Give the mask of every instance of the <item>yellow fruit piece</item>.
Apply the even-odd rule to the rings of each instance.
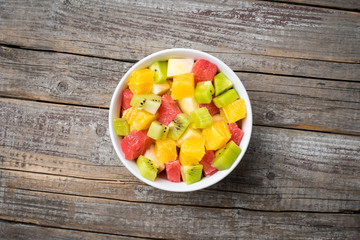
[[[173,77],[172,92],[172,96],[174,100],[182,99],[188,97],[193,97],[194,95],[194,75],[191,73],[187,73],[185,74],[177,75]]]
[[[179,158],[181,165],[185,166],[194,165],[198,164],[204,155],[205,153],[205,140],[202,136],[201,138],[190,138],[185,140],[182,144],[180,150],[180,154]]]
[[[177,152],[176,145],[175,141],[169,138],[166,138],[162,140],[156,140],[155,145],[155,154],[160,164],[164,164],[168,162],[176,160],[177,156]]]
[[[212,126],[209,128],[203,129],[202,134],[205,139],[205,146],[207,150],[216,150],[221,148],[225,146],[228,141],[230,140],[231,136],[228,126],[225,122],[221,121],[217,122],[213,122]]]
[[[182,74],[186,73],[190,73],[192,69],[194,63],[194,59],[169,59],[168,62],[167,77],[171,77]]]
[[[177,141],[176,144],[178,147],[181,147],[182,143],[187,139],[194,138],[202,138],[201,131],[199,130],[188,127],[187,129],[181,136]]]
[[[156,120],[157,116],[157,114],[152,114],[145,111],[137,108],[132,107],[130,108],[129,108],[123,112],[123,118],[125,118],[132,128],[133,127],[136,131],[144,130],[149,128],[152,121]]]
[[[220,108],[220,115],[226,119],[228,123],[232,123],[242,119],[246,117],[246,107],[245,100],[241,98],[242,99],[238,99],[226,106],[222,108]]]
[[[162,95],[169,90],[171,86],[170,83],[172,82],[168,81],[166,81],[160,84],[154,84],[153,86],[152,93],[156,94],[157,95]]]
[[[226,122],[228,120],[224,118],[219,114],[217,114],[213,116],[213,122],[217,122],[224,121]]]
[[[143,69],[134,71],[130,74],[130,78],[128,84],[129,87],[131,91],[135,94],[141,94],[150,93],[152,90],[154,82],[153,80],[154,76],[154,72],[149,69]]]

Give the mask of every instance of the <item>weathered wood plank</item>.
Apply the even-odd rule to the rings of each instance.
[[[123,239],[139,239],[125,236],[120,236],[109,234],[96,233],[66,229],[53,228],[34,225],[25,224],[21,223],[16,223],[4,221],[0,221],[0,238],[3,240],[37,240],[42,239],[65,240],[70,240],[68,239],[77,240],[87,240],[96,239],[103,240],[112,239],[116,240]]]
[[[354,10],[360,10],[360,2],[356,0],[308,0],[277,0],[277,2],[291,3],[304,4],[322,7],[336,8],[353,11]]]
[[[137,1],[132,3],[121,1],[109,1],[101,4],[97,1],[82,2],[76,1],[10,1],[2,0],[0,7],[2,13],[0,24],[0,43],[17,45],[25,47],[91,55],[119,59],[128,59],[137,60],[157,50],[176,47],[188,47],[210,52],[224,60],[234,69],[241,70],[260,71],[328,78],[336,77],[331,74],[334,62],[359,63],[360,48],[358,47],[359,37],[359,14],[350,12],[290,5],[280,3],[249,1],[204,2],[182,1],[173,2],[155,1]],[[312,65],[321,66],[320,70]],[[352,64],[349,68],[356,68]]]
[[[28,191],[6,188],[0,188],[0,218],[8,220],[20,220],[27,223],[35,223],[47,226],[64,227],[70,227],[82,230],[103,231],[110,233],[121,234],[144,237],[173,238],[177,239],[192,238],[228,238],[277,239],[281,238],[302,239],[325,238],[358,238],[360,224],[359,215],[353,214],[285,213],[252,212],[239,209],[206,208],[200,207],[166,206],[148,203],[132,203],[119,201],[79,197]]]
[[[124,62],[65,54],[30,51],[10,48],[0,47],[0,95],[5,96],[84,105],[91,106],[108,107],[114,90],[117,84],[126,71],[133,64]],[[320,79],[300,78],[260,74],[240,73],[238,75],[248,90],[253,107],[255,123],[263,125],[315,130],[355,134],[360,134],[359,124],[360,106],[360,84],[356,82],[322,80]]]
[[[1,101],[0,130],[0,150],[1,186],[8,188],[20,188],[33,191],[45,191],[64,194],[121,200],[171,204],[253,209],[257,210],[280,211],[344,212],[359,211],[360,191],[360,163],[358,154],[360,150],[360,137],[348,136],[262,127],[254,127],[252,138],[248,151],[238,168],[224,180],[208,189],[187,194],[164,192],[142,184],[125,169],[115,155],[108,136],[106,110],[80,107],[73,107],[15,100]]]

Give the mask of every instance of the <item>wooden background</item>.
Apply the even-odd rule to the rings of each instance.
[[[141,238],[164,239],[360,239],[360,0],[212,1],[166,1],[158,0],[129,2],[120,0],[99,1],[71,0],[0,0],[0,239],[130,239]],[[140,182],[124,168],[112,148],[107,124],[108,108],[113,91],[123,75],[136,61],[156,51],[175,47],[193,48],[207,52],[221,59],[237,73],[248,91],[254,114],[254,125],[251,143],[243,160],[233,173],[216,185],[200,191],[188,193],[171,193],[155,189]]]

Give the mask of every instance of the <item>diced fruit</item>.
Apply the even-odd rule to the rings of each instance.
[[[224,107],[235,101],[235,100],[239,98],[239,96],[235,90],[236,89],[231,89],[213,99],[214,104],[219,108]]]
[[[129,125],[125,119],[121,118],[114,118],[113,121],[114,130],[116,135],[121,136],[125,136],[129,134],[130,130],[130,129]]]
[[[155,62],[148,68],[154,72],[154,82],[158,84],[165,82],[167,78],[167,61],[159,61]]]
[[[149,94],[134,95],[131,100],[130,105],[139,109],[142,109],[152,114],[155,114],[157,111],[161,104],[161,97],[157,95],[152,93],[147,93]]]
[[[188,127],[187,129],[177,141],[176,144],[179,147],[181,147],[182,143],[187,139],[194,138],[202,138],[202,135],[200,130],[195,129]]]
[[[200,108],[205,107],[207,108],[211,116],[215,116],[214,115],[219,113],[219,108],[217,107],[216,106],[213,102],[213,100],[211,103],[207,104],[199,104],[199,106]]]
[[[140,69],[142,70],[137,70],[132,72],[130,75],[129,83],[128,84],[131,91],[135,94],[141,94],[150,93],[152,90],[153,85],[154,81],[153,79],[154,77],[154,72],[149,69]]]
[[[175,100],[174,101],[170,95],[163,95],[161,99],[162,101],[162,103],[159,109],[158,108],[158,113],[159,115],[157,121],[163,124],[168,125],[177,115],[181,113],[181,112]]]
[[[187,97],[189,98],[185,98],[178,100],[179,105],[182,112],[189,114],[193,111],[199,108],[199,104],[197,102],[194,97]]]
[[[213,122],[212,126],[203,130],[202,133],[205,139],[205,146],[207,150],[217,150],[225,146],[228,141],[230,140],[231,136],[228,126],[225,122],[221,121],[219,122]]]
[[[214,174],[219,171],[217,169],[211,166],[212,163],[215,157],[214,151],[209,150],[205,152],[205,154],[200,162],[203,166],[203,171],[205,176],[210,176]]]
[[[156,165],[158,169],[158,173],[159,173],[165,169],[165,164],[160,164],[160,163],[156,156],[155,151],[155,147],[153,143],[146,151],[144,154],[144,158],[145,157],[153,161]]]
[[[214,88],[211,82],[212,81],[205,81],[203,82],[199,82],[196,86],[195,93],[195,97],[198,103],[203,104],[207,104],[211,103],[214,92]]]
[[[194,165],[198,164],[204,155],[205,153],[205,146],[204,148],[205,143],[205,139],[202,137],[200,138],[190,138],[185,140],[182,144],[180,150],[180,154],[179,159],[182,166],[189,165]]]
[[[155,145],[155,152],[156,156],[159,161],[160,164],[164,164],[164,163],[176,160],[177,156],[177,153],[176,144],[174,140],[167,138],[166,138],[162,140],[156,140]]]
[[[208,111],[209,110],[206,107],[200,108],[190,113],[192,120],[194,123],[195,128],[207,128],[211,126],[212,122],[212,118]]]
[[[225,170],[229,168],[230,168],[241,152],[241,150],[237,144],[232,141],[230,141],[226,146],[216,152],[214,162],[213,160],[212,167],[213,167],[219,170]]]
[[[223,121],[227,122],[225,121],[228,121],[219,114],[217,114],[213,116],[213,122],[218,122]]]
[[[183,181],[188,185],[193,183],[198,182],[201,180],[203,166],[200,164],[193,166],[182,166],[181,169],[181,173]]]
[[[226,119],[228,123],[233,123],[237,121],[246,117],[246,107],[245,100],[243,99],[237,99],[237,100],[231,103],[225,107],[221,108],[220,111],[221,115]]]
[[[131,107],[130,103],[133,96],[133,94],[130,89],[126,89],[122,91],[122,111],[126,111],[125,110]]]
[[[194,95],[194,77],[192,73],[187,73],[185,74],[177,75],[173,77],[172,91],[172,96],[174,100],[182,99],[188,97],[193,97]]]
[[[209,61],[204,59],[200,59],[196,61],[191,71],[194,74],[195,78],[195,83],[197,83],[203,81],[212,81],[214,77],[217,72],[217,66]]]
[[[218,73],[214,78],[215,96],[217,96],[223,93],[227,90],[231,88],[232,88],[233,84],[227,77],[224,73]]]
[[[147,112],[143,110],[138,109],[133,107],[130,108],[123,112],[123,118],[135,129],[139,131],[141,130],[148,129],[150,126],[151,122],[155,120],[157,118],[157,114],[155,115]]]
[[[185,131],[189,125],[191,121],[191,120],[190,116],[185,113],[180,113],[182,114],[178,114],[175,118],[169,125],[169,130],[168,137],[174,140],[178,140]]]
[[[151,181],[154,181],[157,175],[158,171],[156,164],[151,160],[143,156],[139,156],[137,160],[137,164],[140,174],[145,178]]]
[[[160,84],[154,84],[153,87],[152,93],[159,95],[161,95],[168,91],[170,88],[170,82],[168,81],[166,81]]]
[[[140,131],[133,130],[129,135],[125,136],[121,142],[121,148],[125,156],[125,159],[129,160],[133,160],[145,153],[146,149],[152,144],[153,141],[154,140],[147,136],[147,132],[146,130]]]
[[[150,137],[156,140],[165,139],[167,136],[169,129],[169,127],[157,121],[153,121],[150,126],[147,135]]]
[[[192,59],[169,59],[168,62],[167,77],[173,77],[173,76],[182,74],[186,73],[190,73],[194,63],[194,60]]]
[[[180,182],[181,172],[181,167],[179,162],[178,160],[176,161],[168,162],[164,165],[166,165],[166,170],[167,178],[169,181],[176,182]]]
[[[243,137],[244,133],[242,130],[243,129],[240,129],[236,123],[231,123],[227,126],[229,126],[230,134],[231,132],[231,140],[235,142],[238,145],[240,145],[240,143]]]

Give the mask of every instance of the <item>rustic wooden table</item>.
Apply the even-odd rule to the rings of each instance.
[[[360,0],[339,0],[233,1],[163,1],[159,0],[130,2],[118,0],[105,1],[45,0],[0,0],[0,239],[131,239],[135,238],[206,239],[220,238],[267,239],[360,239]],[[136,61],[158,50],[175,47],[193,48],[207,52],[221,59],[236,72],[249,92],[254,114],[254,126],[250,146],[243,160],[233,173],[219,183],[207,189],[190,193],[171,193],[155,189],[142,183],[124,168],[114,151],[110,141],[107,120],[109,103],[114,89],[123,75]]]

